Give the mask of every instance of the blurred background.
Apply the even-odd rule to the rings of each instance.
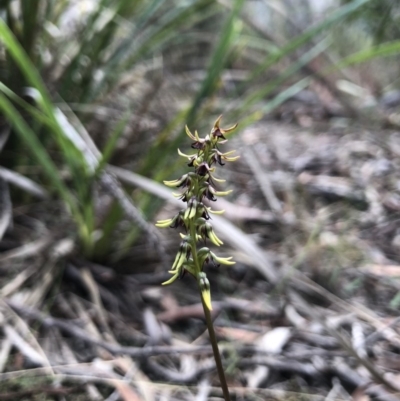
[[[220,256],[234,256],[235,266],[209,267],[214,321],[233,400],[400,400],[400,342],[398,313],[400,305],[400,4],[394,0],[0,0],[0,400],[222,400],[195,280],[187,276],[170,286],[162,287],[180,244],[179,230],[155,228],[154,221],[171,217],[184,206],[161,181],[178,178],[189,169],[176,150],[192,154],[184,126],[207,136],[219,114],[224,128],[239,123],[223,150],[236,150],[241,158],[218,169],[218,176],[227,180],[218,187],[234,191],[211,206],[226,213],[212,218],[214,228],[223,241]]]

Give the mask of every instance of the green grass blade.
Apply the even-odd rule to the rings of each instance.
[[[187,123],[191,125],[203,101],[214,92],[221,73],[225,65],[226,59],[232,48],[232,45],[236,36],[235,23],[242,8],[244,3],[244,0],[236,0],[232,10],[222,30],[219,41],[210,59],[210,63],[207,69],[206,76],[197,95],[194,100],[190,111],[187,118]],[[175,143],[171,146],[175,147]]]
[[[265,105],[256,111],[252,113],[244,118],[240,119],[240,128],[242,129],[254,123],[262,118],[265,114],[269,113],[294,96],[309,85],[311,81],[311,79],[307,77],[297,82],[281,92],[271,100]],[[231,113],[229,115],[233,119],[237,116],[237,112]]]
[[[63,151],[64,156],[66,156],[66,160],[70,167],[74,166],[78,163],[82,166],[86,166],[86,161],[80,149],[76,147],[72,140],[67,137],[60,123],[60,117],[54,107],[47,90],[38,72],[26,53],[2,19],[0,19],[0,37],[10,53],[19,68],[27,80],[38,92],[32,91],[33,96],[37,102],[42,108],[49,121],[54,138]]]
[[[23,36],[22,40],[23,46],[26,52],[32,60],[34,53],[34,45],[40,24],[39,23],[39,8],[41,1],[39,0],[30,0],[28,1],[20,1],[21,8],[23,21],[22,28],[23,26]]]
[[[189,124],[193,123],[204,100],[217,90],[217,84],[229,53],[231,51],[233,42],[237,35],[235,28],[235,23],[237,19],[244,2],[244,0],[236,0],[233,8],[224,25],[218,42],[210,58],[210,62],[205,77],[198,92],[195,97],[190,108],[178,114],[174,120],[174,126],[177,122],[181,122]],[[167,138],[163,132],[149,153],[149,155],[146,159],[146,163],[141,171],[144,175],[151,172],[154,177],[156,174],[159,179],[163,179],[169,172],[162,168],[168,163],[169,157],[165,157],[176,151],[177,146],[181,141],[184,134],[182,131],[173,141],[165,141]],[[160,143],[163,142],[164,148],[160,152]]]
[[[36,108],[19,96],[13,91],[1,82],[0,83],[0,91],[2,92],[10,99],[16,104],[23,108],[27,112],[38,121],[44,124],[51,125],[52,121],[41,111]]]
[[[113,154],[117,145],[118,140],[123,133],[125,128],[129,121],[131,116],[131,112],[129,109],[118,123],[107,142],[102,153],[101,159],[99,161],[95,172],[95,176],[98,176],[103,170],[106,165],[109,161]]]
[[[21,115],[4,95],[0,92],[0,107],[7,119],[13,127],[22,140],[26,143],[28,148],[37,161],[42,167],[48,178],[56,189],[60,196],[70,208],[71,212],[77,221],[81,223],[81,220],[77,205],[73,197],[59,175],[57,167],[50,158],[46,150],[37,138],[35,134],[27,124]]]
[[[274,90],[276,89],[297,72],[305,65],[306,65],[316,57],[322,52],[327,49],[330,44],[330,40],[323,40],[300,57],[297,61],[287,68],[277,79],[270,82],[258,90],[252,90],[248,96],[240,102],[240,107],[238,108],[238,112],[241,115],[247,112],[250,107],[270,94]]]
[[[19,68],[31,85],[35,87],[40,92],[44,102],[45,111],[50,115],[52,114],[51,101],[46,89],[39,74],[24,50],[8,27],[4,20],[0,18],[0,39],[4,44]]]
[[[278,52],[274,54],[269,54],[259,66],[255,69],[252,72],[249,76],[248,81],[252,81],[262,73],[278,62],[284,57],[308,42],[318,34],[338,22],[343,20],[362,6],[371,0],[355,0],[348,4],[341,7],[316,26],[310,28],[300,35],[293,39]]]
[[[104,90],[106,86],[110,88],[114,87],[121,73],[130,69],[146,56],[162,49],[175,38],[177,38],[177,32],[185,26],[192,25],[200,20],[204,20],[208,15],[206,11],[209,7],[214,5],[213,0],[200,0],[198,1],[192,1],[179,7],[173,7],[155,21],[139,30],[134,26],[125,40],[115,49],[106,62],[103,68],[104,74],[104,78],[94,88],[90,95],[90,99],[95,99]],[[137,39],[134,42],[132,36]]]
[[[400,53],[400,40],[397,40],[379,45],[368,49],[362,50],[344,58],[339,63],[335,65],[335,68],[343,68],[352,65],[358,64],[369,61],[376,58],[382,58],[397,55]]]

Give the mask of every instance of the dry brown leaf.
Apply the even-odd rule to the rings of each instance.
[[[384,276],[389,277],[400,277],[400,265],[388,265],[370,264],[372,265],[367,265],[362,268],[363,271],[379,276],[384,277]]]
[[[353,392],[352,397],[352,401],[369,401],[371,400],[369,396],[370,395],[365,394],[365,387],[359,387]]]
[[[122,381],[116,380],[111,380],[112,384],[116,389],[119,393],[121,397],[124,401],[143,401],[143,399],[126,383]]]
[[[216,327],[216,331],[218,335],[229,338],[229,340],[238,341],[242,343],[249,344],[253,344],[254,342],[260,335],[259,333],[253,332],[247,330],[235,328],[225,327]]]

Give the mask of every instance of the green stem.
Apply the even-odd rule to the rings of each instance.
[[[225,401],[230,401],[230,396],[226,379],[222,363],[217,341],[212,320],[210,311],[204,301],[201,293],[201,289],[199,286],[204,313],[206,320],[207,327],[209,334],[211,345],[212,345],[213,353],[217,369],[221,387]]]
[[[199,286],[200,296],[201,298],[207,327],[209,334],[211,344],[220,382],[221,387],[225,401],[230,401],[230,396],[226,379],[222,363],[217,341],[212,320],[210,311],[204,301],[200,284]],[[191,246],[193,259],[195,265],[196,273],[198,274],[202,271],[197,257],[196,240],[196,232],[195,223],[192,221],[189,222],[190,228],[190,233],[192,241],[192,248]]]

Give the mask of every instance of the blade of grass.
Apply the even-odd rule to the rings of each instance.
[[[122,118],[118,123],[114,130],[107,141],[95,171],[95,176],[98,177],[105,167],[111,158],[114,152],[117,145],[119,139],[122,135],[130,119],[131,111],[127,110]]]
[[[38,29],[40,26],[38,19],[39,13],[39,8],[41,1],[39,0],[22,1],[20,3],[22,14],[23,21],[22,25],[23,31],[23,36],[22,43],[25,50],[29,57],[32,59],[34,58],[34,44],[38,33]]]
[[[259,101],[263,99],[287,80],[300,70],[303,66],[308,64],[312,60],[316,57],[322,52],[327,49],[330,44],[331,43],[329,39],[324,39],[311,49],[300,57],[298,61],[289,66],[277,79],[270,82],[258,90],[252,90],[248,96],[244,99],[240,101],[239,109],[237,107],[237,112],[241,115],[246,114],[249,108]],[[270,107],[266,108],[271,111]]]
[[[0,107],[7,119],[14,128],[16,132],[27,145],[28,148],[37,161],[42,167],[48,178],[61,197],[69,207],[71,212],[78,223],[82,223],[82,221],[77,204],[69,190],[59,175],[57,167],[50,158],[46,150],[39,141],[34,133],[27,124],[21,115],[4,95],[0,92]]]
[[[228,55],[232,48],[232,45],[238,32],[235,28],[235,23],[242,8],[244,3],[244,0],[236,0],[230,14],[225,23],[220,35],[220,39],[213,53],[210,58],[210,63],[207,69],[206,76],[199,91],[196,96],[187,117],[187,122],[189,125],[194,122],[197,113],[203,101],[214,92],[217,82],[224,67]],[[175,142],[170,146],[175,147]]]
[[[45,86],[38,72],[26,53],[2,19],[0,19],[0,37],[10,53],[19,68],[27,80],[36,90],[30,90],[31,95],[42,108],[45,114],[51,123],[53,137],[61,148],[68,164],[71,169],[78,165],[78,168],[85,168],[87,164],[82,149],[76,146],[76,142],[72,137],[67,135],[72,130],[64,131],[65,127],[70,125],[66,124],[66,120],[63,116],[61,112],[55,109]]]
[[[194,122],[205,99],[215,92],[217,84],[229,53],[231,51],[233,42],[237,35],[235,24],[244,2],[243,0],[236,0],[234,4],[233,8],[224,25],[220,35],[220,39],[211,56],[205,77],[198,92],[193,100],[191,107],[185,112],[179,113],[174,121],[175,125],[182,120],[189,125]],[[183,131],[173,140],[165,143],[166,135],[162,133],[151,149],[143,167],[141,173],[147,175],[152,175],[157,174],[158,179],[162,179],[170,172],[163,169],[170,160],[166,156],[175,151],[182,139],[184,133]],[[160,142],[164,142],[164,148],[160,148]]]
[[[400,40],[390,42],[386,43],[375,46],[369,49],[362,50],[344,58],[338,63],[333,67],[337,68],[344,68],[349,66],[358,64],[369,61],[376,58],[382,58],[397,55],[400,53]]]
[[[265,105],[257,110],[246,117],[240,119],[240,128],[242,129],[260,120],[264,115],[269,113],[289,99],[296,95],[298,93],[306,88],[310,83],[311,79],[307,77],[297,82],[290,86],[286,89],[281,92],[271,100]],[[232,118],[237,115],[235,111],[227,115]]]
[[[300,35],[293,39],[278,52],[274,54],[270,54],[266,56],[263,62],[261,62],[259,66],[252,71],[248,78],[248,81],[252,81],[261,74],[279,61],[288,54],[294,51],[324,30],[336,23],[343,20],[354,12],[359,8],[371,0],[356,0],[339,8],[324,20],[315,26],[310,28]]]
[[[207,9],[215,4],[212,0],[200,0],[198,1],[193,1],[178,7],[173,7],[168,10],[155,21],[152,21],[147,28],[142,26],[140,31],[135,25],[131,32],[127,37],[117,48],[108,59],[103,68],[104,77],[96,86],[91,94],[91,99],[95,99],[104,89],[106,85],[110,88],[114,87],[120,74],[130,69],[148,54],[154,54],[155,51],[159,51],[167,45],[173,38],[177,38],[177,32],[185,26],[192,25],[208,17]],[[136,41],[131,41],[133,36]]]
[[[26,53],[2,18],[0,18],[0,38],[19,68],[29,82],[40,92],[43,99],[43,105],[47,114],[52,116],[51,100],[43,83],[39,74]]]

